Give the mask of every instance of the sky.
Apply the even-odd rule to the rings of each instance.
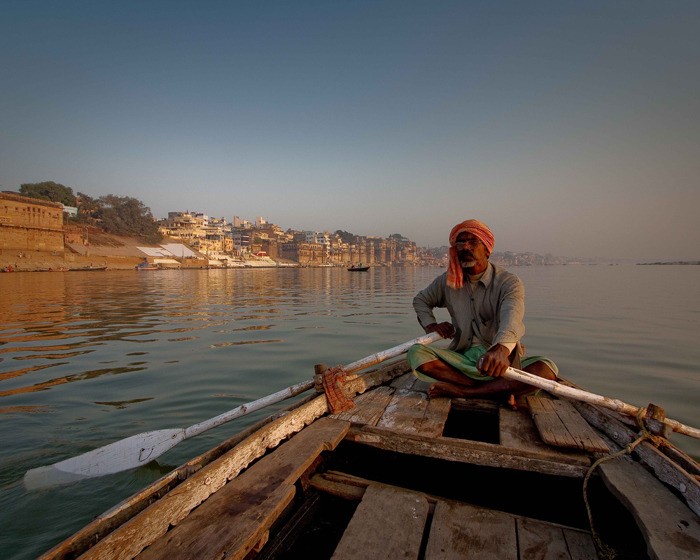
[[[170,211],[196,211],[215,217],[263,218],[284,228],[384,236],[400,233],[424,247],[445,245],[452,226],[470,217],[485,221],[494,232],[497,251],[527,251],[558,256],[670,261],[700,258],[700,5],[695,1],[410,1],[144,1],[135,2],[2,0],[0,26],[0,190],[18,191],[21,184],[52,180],[94,197],[110,194],[139,198],[160,219]]]

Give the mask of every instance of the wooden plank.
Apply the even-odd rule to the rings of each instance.
[[[275,447],[279,442],[325,413],[327,409],[325,396],[321,395],[300,408],[269,424],[245,440],[221,457],[190,477],[165,496],[116,529],[84,553],[85,558],[131,559],[135,556],[187,516],[192,510],[225,485],[228,480],[235,477],[253,461],[264,454],[268,448]]]
[[[562,529],[535,519],[524,519],[522,518],[517,520],[517,531],[520,553],[520,558],[531,560],[570,560],[570,556],[565,538]]]
[[[466,504],[458,504],[438,501],[432,522],[425,555],[425,560],[518,560],[515,518],[505,513],[481,508]]]
[[[324,450],[333,449],[343,438],[349,426],[347,422],[326,418],[317,421],[259,461],[201,505],[180,524],[154,543],[138,557],[142,560],[170,557],[193,558],[218,558],[243,559],[267,533],[273,523],[290,502],[294,494],[294,483]]]
[[[392,400],[386,408],[381,418],[377,423],[377,426],[388,430],[411,433],[418,433],[422,424],[428,404],[428,399],[425,394],[404,390],[406,389],[397,389]]]
[[[530,408],[535,423],[543,441],[551,445],[569,448],[583,449],[588,451],[609,453],[609,448],[605,443],[583,419],[569,401],[534,395],[527,397],[527,402]]]
[[[591,465],[591,460],[588,454],[582,451],[554,448],[542,442],[533,420],[528,412],[524,410],[513,410],[502,406],[499,411],[499,438],[500,444],[511,448],[525,450],[536,454],[546,459],[558,460],[565,456],[582,465]]]
[[[311,395],[250,426],[213,448],[168,473],[156,481],[97,517],[87,525],[62,542],[40,556],[38,560],[51,560],[77,556],[102,538],[164,496],[189,477],[222,456],[245,439],[272,422],[315,399],[318,395]]]
[[[444,429],[451,407],[451,400],[440,398],[438,399],[429,399],[423,419],[417,432],[421,435],[428,437],[437,437],[442,436]]]
[[[572,560],[599,560],[593,539],[589,532],[564,528],[562,530]]]
[[[700,554],[700,519],[688,507],[683,504],[659,481],[641,466],[627,457],[622,457],[604,462],[599,465],[601,476],[606,485],[626,506],[635,519],[647,543],[647,552],[651,558],[661,560],[674,560],[697,559]]]
[[[376,427],[364,427],[352,426],[345,439],[395,452],[492,467],[529,471],[553,475],[584,478],[588,467],[564,457],[558,461],[541,458],[538,454],[488,443],[441,437],[426,437],[415,434],[393,432]]]
[[[395,378],[392,382],[390,386],[396,389],[401,389],[412,390],[414,384],[417,380],[411,371]]]
[[[674,488],[696,515],[700,516],[700,480],[654,446],[647,442],[643,442],[635,448],[633,453],[641,462],[649,467],[661,481]],[[574,405],[587,421],[606,434],[620,447],[625,447],[631,443],[637,438],[638,434],[619,421],[617,414],[585,403],[574,403]]]
[[[355,400],[355,408],[349,410],[336,415],[330,417],[351,422],[372,425],[376,424],[393,398],[394,390],[389,387],[382,386],[358,396]]]
[[[333,555],[333,560],[351,560],[418,559],[421,542],[428,513],[428,504],[425,498],[415,493],[408,491],[370,485],[367,489]]]

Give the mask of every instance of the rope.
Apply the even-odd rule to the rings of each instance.
[[[588,497],[588,485],[590,478],[597,467],[602,463],[627,455],[631,455],[635,448],[644,441],[648,440],[658,447],[660,438],[650,433],[644,423],[643,419],[647,412],[647,408],[640,408],[636,414],[636,420],[641,432],[640,436],[624,448],[616,452],[603,457],[594,462],[587,472],[584,478],[583,489],[583,497],[594,542],[601,556],[605,560],[613,560],[617,557],[617,553],[611,548],[602,542],[593,524],[593,516]]]
[[[334,368],[328,368],[322,375],[322,382],[327,402],[332,414],[337,414],[355,407],[353,400],[346,395],[343,389],[343,385],[345,384],[347,375],[342,366],[338,366]]]

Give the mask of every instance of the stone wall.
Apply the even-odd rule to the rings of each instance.
[[[62,204],[26,197],[12,193],[2,192],[0,196],[0,249],[7,250],[64,252],[63,216]]]

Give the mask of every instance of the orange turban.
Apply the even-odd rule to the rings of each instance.
[[[490,254],[493,250],[495,242],[494,236],[488,227],[483,223],[474,219],[470,219],[454,226],[450,233],[449,238],[450,245],[449,252],[449,261],[447,275],[447,283],[449,287],[456,288],[461,288],[463,285],[463,277],[461,264],[460,264],[455,245],[456,239],[459,234],[465,232],[473,235],[479,239],[485,246]]]

